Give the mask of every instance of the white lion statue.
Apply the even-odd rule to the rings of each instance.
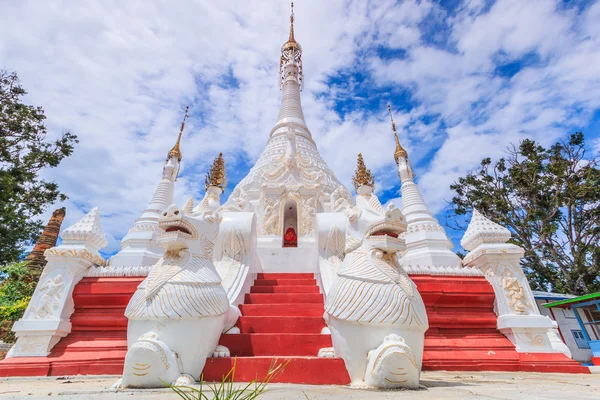
[[[344,258],[336,278],[327,296],[325,307],[325,317],[332,335],[335,356],[343,357],[353,385],[386,388],[418,388],[423,355],[424,333],[429,327],[424,304],[416,287],[398,262],[397,253],[404,251],[405,245],[402,236],[406,229],[406,223],[400,210],[392,206],[385,211],[376,197],[368,191],[358,195],[355,207],[348,206],[345,211],[347,217]]]
[[[240,314],[238,308],[231,305],[213,262],[214,241],[218,234],[221,221],[220,215],[212,210],[200,207],[194,210],[191,200],[184,209],[173,205],[163,212],[159,220],[158,240],[165,248],[164,256],[152,267],[147,278],[142,282],[128,304],[125,314],[128,319],[128,346],[121,387],[158,387],[170,384],[187,385],[199,378],[208,356],[229,356],[228,350],[222,346],[217,346],[220,335],[234,326]]]

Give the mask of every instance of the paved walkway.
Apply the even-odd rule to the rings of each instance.
[[[546,400],[555,399],[565,400],[600,399],[600,375],[596,375],[475,372],[471,373],[441,372],[423,372],[421,377],[422,389],[413,391],[384,391],[362,390],[336,386],[319,386],[280,384],[272,384],[269,391],[259,399],[263,400],[324,399],[362,400],[367,399],[517,399],[521,400],[540,399]],[[170,389],[150,390],[124,390],[116,391],[109,389],[118,377],[87,377],[78,376],[55,378],[5,378],[0,381],[0,399],[46,399],[50,398],[71,399],[133,399],[138,400],[161,399],[179,399]]]

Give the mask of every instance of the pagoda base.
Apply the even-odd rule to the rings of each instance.
[[[578,373],[591,373],[588,368],[560,353],[518,353],[514,345],[497,328],[497,317],[493,310],[494,292],[488,281],[483,277],[412,275],[426,306],[430,327],[425,336],[423,370],[476,371],[508,371]],[[70,320],[73,326],[70,334],[61,340],[47,357],[16,357],[0,361],[0,377],[13,376],[51,376],[85,374],[94,375],[121,375],[127,347],[127,320],[123,314],[128,301],[143,278],[116,277],[112,278],[83,278],[74,289],[75,312]],[[247,317],[237,322],[240,328],[267,334],[274,329],[283,328],[311,332],[322,329],[322,304],[314,315],[292,318],[295,324],[282,323],[284,316],[273,316],[273,312],[264,314],[260,303],[252,304],[263,293],[279,293],[290,300],[289,308],[294,309],[296,301],[306,302],[320,292],[313,282],[310,290],[300,287],[305,284],[297,273],[278,279],[278,285],[255,285],[241,312]],[[245,372],[235,377],[240,381],[260,375],[273,359],[285,360],[291,355],[275,356],[266,353],[252,358],[240,352],[238,359],[239,365]],[[207,359],[205,377],[213,379],[232,365],[234,358],[224,360]],[[337,371],[339,362],[312,361],[301,356],[289,366],[291,371],[304,369],[307,363],[320,363]],[[321,384],[334,383],[333,378],[318,374],[318,380],[309,374],[302,378],[305,383]],[[242,335],[238,338],[231,337],[224,340],[238,341],[251,340]],[[263,280],[269,276],[259,274],[257,280]],[[259,334],[256,345],[261,343]],[[316,335],[314,340],[323,340]],[[271,312],[278,307],[271,306]]]

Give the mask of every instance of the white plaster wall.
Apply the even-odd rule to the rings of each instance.
[[[571,330],[582,330],[572,312],[568,309],[566,314],[562,308],[554,308],[550,309],[543,307],[543,304],[550,303],[556,300],[536,299],[536,303],[541,314],[547,316],[558,323],[558,325],[561,335],[561,337],[570,350],[572,355],[572,358],[580,362],[591,362],[592,353],[590,349],[581,349],[577,346]],[[569,315],[573,318],[569,318],[565,315]]]
[[[259,238],[259,242],[257,252],[263,272],[268,273],[276,272],[283,273],[292,273],[296,272],[311,273],[319,273],[318,262],[318,250],[314,241],[307,246],[306,239],[300,238],[297,248],[285,248],[281,247],[281,238],[271,241]]]

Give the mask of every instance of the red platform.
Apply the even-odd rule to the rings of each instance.
[[[276,377],[279,382],[323,384],[346,384],[349,380],[342,360],[316,358],[319,348],[332,346],[330,336],[319,334],[325,324],[323,320],[323,301],[313,274],[289,274],[260,274],[240,308],[243,315],[237,324],[241,331],[241,335],[223,335],[221,341],[237,358],[208,359],[204,373],[205,380],[220,380],[236,362],[236,381],[247,381],[264,376],[274,359],[289,363],[284,372]],[[561,354],[551,353],[517,353],[512,343],[496,329],[496,316],[493,311],[494,291],[484,277],[468,277],[415,275],[411,277],[416,283],[426,305],[430,327],[426,334],[423,370],[483,371],[511,371],[589,373],[589,369]],[[74,292],[75,312],[72,317],[73,331],[58,343],[48,357],[14,358],[0,361],[0,376],[30,376],[92,374],[121,374],[126,350],[126,333],[127,321],[123,314],[129,299],[143,278],[84,278],[76,287]]]

